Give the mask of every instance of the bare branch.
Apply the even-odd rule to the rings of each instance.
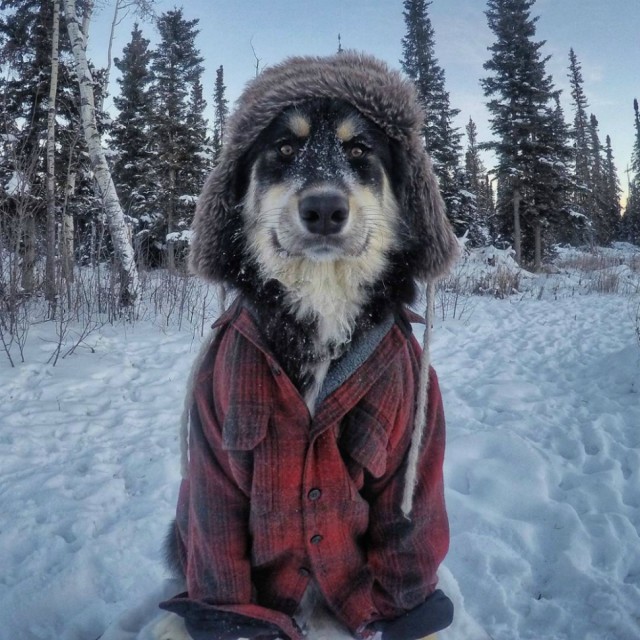
[[[250,41],[250,44],[254,57],[256,61],[255,68],[255,73],[256,77],[259,75],[260,71],[260,63],[262,59],[257,57],[256,51],[253,44],[253,35]]]

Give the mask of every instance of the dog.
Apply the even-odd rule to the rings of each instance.
[[[371,352],[361,346],[372,343],[375,349],[393,325],[409,344],[403,371],[416,381],[402,416],[417,415],[416,426],[402,424],[402,436],[389,441],[389,451],[402,440],[407,450],[405,495],[402,509],[408,519],[411,509],[424,429],[438,427],[438,438],[429,438],[430,446],[441,447],[444,424],[442,416],[428,418],[426,404],[429,364],[423,358],[418,389],[419,347],[411,335],[406,308],[416,300],[420,285],[445,273],[456,255],[457,243],[446,218],[435,177],[421,141],[422,114],[410,84],[377,60],[349,53],[331,58],[295,58],[264,72],[243,94],[219,164],[209,178],[198,203],[191,254],[192,270],[236,292],[235,317],[244,309],[258,329],[274,371],[280,366],[303,400],[311,421],[335,385],[336,369],[353,374]],[[182,539],[178,522],[172,523],[165,545],[167,563],[173,573],[184,580],[187,563],[183,517]],[[424,562],[430,573],[446,551],[448,532],[443,502],[436,491],[431,528],[440,538],[433,548],[436,557]],[[428,599],[415,607],[418,632],[437,630],[423,614],[435,584],[423,577],[411,589],[412,597],[421,592]],[[232,466],[242,479],[253,472],[245,452],[250,446],[242,441]],[[365,496],[363,468],[341,450],[348,473]],[[350,611],[337,616],[354,633],[358,614]],[[446,602],[438,596],[429,606],[449,616]],[[309,586],[302,601],[314,609],[313,594],[320,591]],[[299,637],[298,631],[276,622],[282,636]],[[164,607],[181,615],[192,605],[180,603]],[[357,443],[353,437],[350,445],[371,449],[365,432]],[[436,383],[429,392],[436,411],[440,401]],[[274,595],[289,615],[293,600]],[[207,344],[193,371],[207,363]],[[370,472],[377,478],[384,468],[371,462]],[[425,402],[414,409],[417,395],[425,395]],[[396,615],[404,615],[408,605],[401,604]],[[306,618],[298,606],[298,620]],[[434,454],[441,465],[441,450]],[[313,545],[323,539],[315,535]]]
[[[334,99],[313,99],[285,110],[265,130],[243,158],[237,178],[241,209],[236,212],[243,231],[241,280],[237,283],[253,303],[266,337],[278,359],[303,396],[311,414],[330,364],[343,353],[354,337],[403,304],[411,303],[416,293],[415,283],[399,270],[407,262],[398,259],[411,231],[401,214],[397,195],[403,184],[399,151],[385,133],[348,103]],[[172,525],[166,543],[167,563],[174,574],[181,575],[182,568]],[[274,281],[282,284],[277,294],[271,292]]]

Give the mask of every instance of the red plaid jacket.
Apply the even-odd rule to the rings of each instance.
[[[310,581],[314,578],[333,613],[358,637],[368,637],[367,625],[375,620],[394,618],[422,603],[435,590],[437,569],[448,549],[449,532],[443,494],[444,416],[436,374],[431,372],[427,423],[411,520],[404,517],[400,509],[404,485],[405,459],[411,439],[421,350],[406,318],[397,318],[365,361],[320,403],[312,419],[301,396],[268,349],[248,310],[238,303],[216,323],[218,333],[197,377],[192,418],[188,475],[181,485],[177,510],[177,524],[185,558],[188,594],[187,601],[276,623],[293,640],[302,638],[292,617]]]

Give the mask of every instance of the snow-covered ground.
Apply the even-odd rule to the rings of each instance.
[[[440,316],[434,334],[433,357],[443,391],[448,423],[446,482],[453,541],[442,579],[472,616],[483,625],[494,640],[638,640],[640,636],[640,345],[635,334],[640,271],[629,267],[630,247],[618,247],[587,276],[574,268],[571,251],[562,253],[552,274],[537,276],[517,273],[517,292],[504,298],[443,296],[446,319]],[[148,319],[133,326],[105,326],[87,339],[94,352],[81,347],[54,367],[46,364],[56,329],[49,322],[32,327],[26,349],[26,363],[11,369],[0,351],[0,638],[10,640],[94,640],[116,616],[162,584],[161,540],[174,509],[179,479],[178,425],[184,382],[199,341],[190,332],[158,327]],[[514,271],[507,257],[499,252],[492,256],[476,255],[460,268],[459,277],[480,279],[479,269]],[[598,284],[614,279],[618,293],[597,294]],[[472,640],[461,631],[442,635],[442,640]]]

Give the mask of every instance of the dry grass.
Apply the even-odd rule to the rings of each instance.
[[[566,256],[555,261],[553,266],[560,272],[573,272],[578,275],[580,288],[587,293],[632,295],[638,292],[639,288],[638,280],[631,275],[640,273],[640,253],[621,255],[609,254],[605,249],[587,253],[578,253]]]
[[[582,253],[563,258],[554,262],[555,266],[560,269],[570,269],[588,273],[618,267],[626,264],[634,273],[640,272],[640,254],[636,254],[626,257],[608,255],[597,253]]]
[[[620,292],[620,277],[618,273],[614,271],[605,271],[607,270],[596,273],[591,279],[587,291],[602,294],[616,294]]]
[[[471,281],[471,293],[478,295],[490,295],[497,298],[502,299],[514,294],[519,293],[521,281],[521,277],[519,272],[508,269],[499,265],[493,273],[486,273],[476,278]]]
[[[195,337],[204,335],[217,307],[216,291],[200,280],[182,273],[167,270],[141,271],[137,301],[134,307],[121,305],[118,270],[113,265],[105,263],[92,267],[75,268],[73,280],[66,283],[52,303],[46,301],[42,295],[22,295],[17,287],[0,286],[0,356],[3,352],[12,367],[25,360],[25,344],[31,325],[50,321],[55,327],[55,337],[49,341],[51,345],[49,363],[55,366],[59,360],[71,355],[80,347],[91,348],[87,338],[106,324],[130,323],[147,320],[163,330],[171,326],[180,331],[190,331]]]

